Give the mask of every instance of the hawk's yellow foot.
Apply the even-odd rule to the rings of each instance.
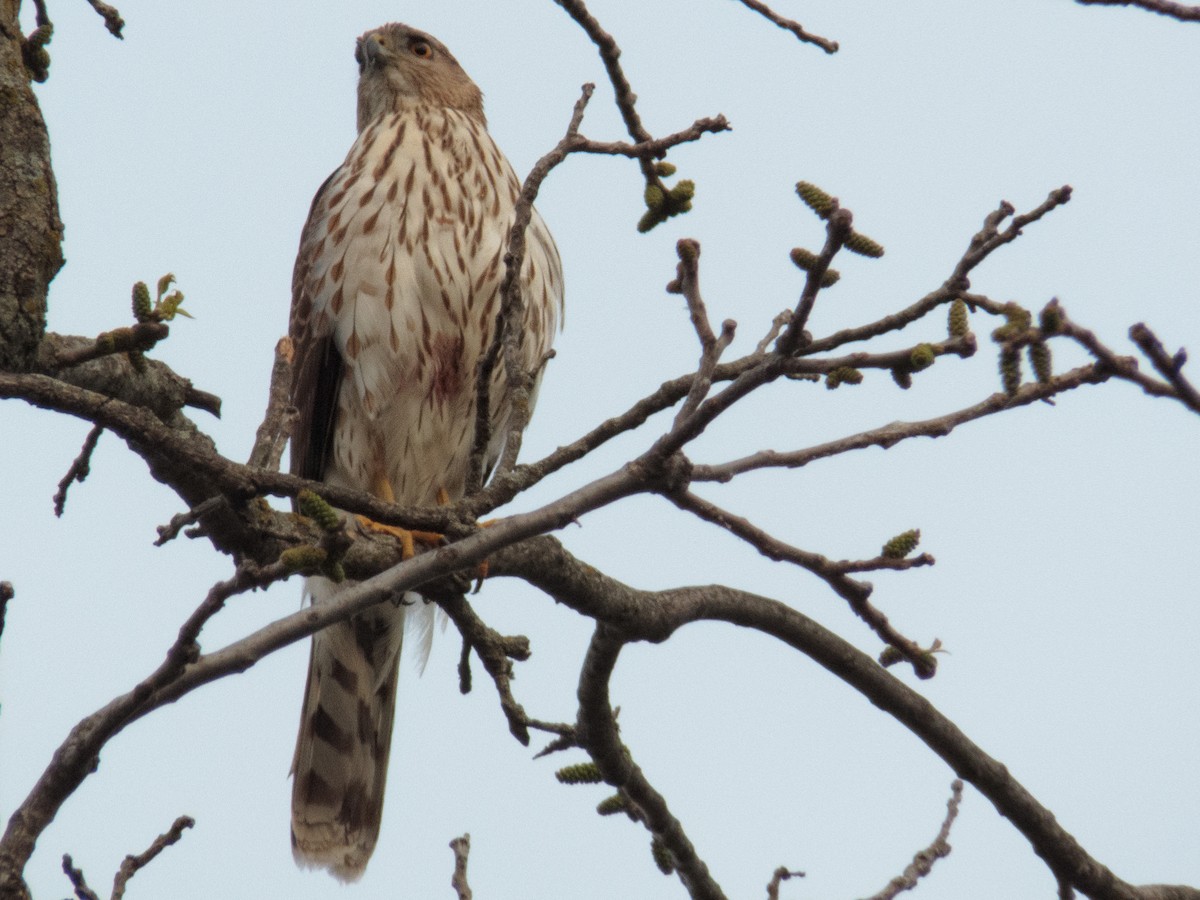
[[[411,559],[416,553],[415,545],[416,541],[433,546],[437,546],[444,542],[444,535],[434,532],[407,529],[376,522],[365,516],[359,514],[356,519],[364,530],[390,535],[400,540],[402,551],[402,560]],[[391,482],[382,476],[376,483],[374,493],[386,502],[396,503],[395,495]],[[449,494],[440,487],[437,494],[438,506],[449,505]]]

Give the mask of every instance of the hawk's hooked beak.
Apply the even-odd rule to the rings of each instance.
[[[385,52],[382,44],[374,33],[359,39],[357,44],[355,56],[359,64],[361,73],[377,67],[381,63]]]

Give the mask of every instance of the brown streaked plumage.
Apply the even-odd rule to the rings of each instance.
[[[520,182],[486,130],[481,93],[440,41],[404,25],[392,23],[359,38],[358,136],[345,161],[318,190],[302,234],[294,275],[290,332],[295,348],[292,400],[300,414],[292,440],[292,473],[393,498],[401,504],[436,505],[441,493],[455,500],[463,494],[474,433],[476,364],[493,340],[503,259]],[[392,731],[400,653],[406,631],[416,630],[422,654],[427,653],[434,609],[411,594],[404,602],[386,603],[314,636],[293,770],[292,843],[299,864],[325,868],[344,882],[360,878],[378,839]],[[548,351],[562,310],[562,270],[552,237],[535,211],[527,233],[527,255],[520,275],[526,304],[522,343],[525,365],[534,370]],[[491,383],[492,462],[498,457],[512,405],[501,365]],[[337,589],[324,578],[307,583],[314,602],[327,601]]]

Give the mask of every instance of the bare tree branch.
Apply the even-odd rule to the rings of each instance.
[[[928,701],[860,651],[799,612],[774,600],[720,585],[649,592],[639,592],[573,559],[553,538],[541,537],[509,549],[491,560],[497,574],[516,574],[550,594],[554,599],[600,621],[580,680],[581,720],[581,743],[591,751],[608,783],[618,784],[632,776],[632,761],[621,756],[610,718],[607,684],[621,646],[631,640],[664,641],[685,624],[697,621],[722,621],[759,631],[793,647],[857,690],[912,731],[963,779],[976,787],[1022,832],[1052,871],[1095,900],[1198,900],[1200,891],[1184,886],[1136,887],[1120,880],[1086,851],[1003,765],[988,755]],[[663,817],[654,831],[675,827]],[[653,804],[653,794],[645,793],[643,801]]]
[[[71,882],[78,900],[99,900],[98,896],[88,885],[82,870],[74,866],[72,858],[69,854],[64,854],[62,861],[62,869]]]
[[[123,39],[122,31],[125,23],[118,10],[102,0],[87,0],[95,11],[103,17],[107,29],[118,39]]]
[[[58,489],[54,496],[54,510],[56,516],[61,517],[64,511],[68,491],[71,485],[76,482],[82,483],[88,476],[90,472],[90,460],[101,434],[104,430],[102,426],[96,425],[90,430],[78,455],[58,485]]]
[[[177,681],[199,655],[198,636],[205,623],[223,607],[227,599],[242,592],[264,586],[289,574],[282,565],[266,570],[244,565],[230,579],[215,585],[181,628],[177,639],[158,668],[131,691],[118,697],[74,727],[28,795],[12,815],[0,841],[0,888],[13,890],[12,879],[22,871],[38,837],[54,817],[65,801],[95,768],[99,751],[110,738],[157,705],[152,702],[155,694]]]
[[[293,358],[293,349],[291,339],[285,336],[277,342],[271,374],[267,408],[262,422],[257,429],[255,443],[247,462],[248,466],[275,471],[279,468],[284,448],[290,436],[296,413],[288,404]]]
[[[876,446],[887,449],[903,441],[918,437],[941,437],[949,434],[960,425],[1005,410],[1038,402],[1086,384],[1101,384],[1114,375],[1107,366],[1094,364],[1080,367],[1054,377],[1047,383],[1034,383],[1023,385],[1015,397],[999,392],[972,406],[931,419],[913,422],[897,422],[801,450],[789,452],[761,451],[740,459],[713,465],[696,464],[691,472],[693,481],[728,481],[737,474],[766,467],[799,468],[817,460],[842,454],[850,450]]]
[[[1182,21],[1200,21],[1200,7],[1180,3],[1173,0],[1076,0],[1083,5],[1133,6]]]
[[[15,591],[11,582],[5,581],[0,581],[0,637],[2,637],[4,629],[6,613],[8,603],[15,597]]]
[[[779,893],[781,883],[795,877],[804,877],[805,873],[797,871],[790,871],[785,867],[779,867],[774,872],[771,880],[768,884],[767,889],[768,900],[779,900]]]
[[[759,0],[738,0],[744,5],[763,16],[776,25],[791,32],[802,42],[814,44],[830,54],[836,53],[839,48],[838,43],[811,33],[805,30],[798,22],[782,17]]]
[[[128,882],[138,871],[146,866],[166,848],[180,840],[184,829],[195,827],[195,820],[188,816],[179,816],[167,832],[158,836],[146,851],[136,856],[130,855],[125,857],[115,877],[111,900],[122,900]]]
[[[670,854],[673,867],[693,900],[724,900],[725,895],[711,875],[678,821],[670,811],[664,798],[653,788],[620,740],[608,693],[608,685],[620,651],[625,642],[616,630],[598,623],[582,667],[578,691],[579,701],[578,740],[594,760],[606,782],[622,791],[637,808],[645,825]]]
[[[936,861],[949,855],[951,848],[948,840],[951,828],[957,816],[962,797],[963,785],[961,780],[956,779],[952,784],[952,795],[947,804],[948,810],[938,834],[930,845],[916,854],[913,860],[902,874],[892,879],[886,887],[867,900],[892,900],[902,892],[913,890],[918,886],[920,879],[930,874]]]
[[[470,848],[470,833],[465,833],[461,836],[453,839],[448,843],[454,854],[455,862],[455,867],[450,886],[455,890],[458,900],[472,900],[473,895],[467,879],[467,867]]]
[[[723,528],[755,547],[760,553],[774,560],[791,562],[813,573],[826,582],[876,634],[883,641],[911,663],[918,678],[932,678],[936,673],[936,660],[934,656],[896,630],[884,613],[868,601],[874,589],[871,584],[849,578],[846,573],[848,564],[834,563],[821,555],[787,545],[744,519],[728,512],[690,492],[676,492],[667,496],[679,507]],[[908,562],[908,567],[932,564],[933,558],[924,555]]]
[[[1194,412],[1200,413],[1200,393],[1182,373],[1182,369],[1187,360],[1186,351],[1182,350],[1173,355],[1169,355],[1156,335],[1143,323],[1138,323],[1130,328],[1130,337],[1150,360],[1156,369],[1172,386],[1178,399]]]
[[[60,346],[53,358],[47,361],[50,368],[65,369],[112,354],[148,351],[169,335],[169,327],[163,322],[148,321],[104,332],[89,344]]]

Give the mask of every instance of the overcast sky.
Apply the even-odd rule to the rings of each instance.
[[[1051,298],[1123,353],[1128,325],[1145,320],[1170,345],[1200,350],[1200,28],[1129,9],[1085,8],[1067,0],[779,1],[779,10],[842,45],[831,57],[727,0],[594,1],[590,8],[619,40],[647,127],[662,134],[723,112],[735,129],[672,153],[682,176],[697,181],[695,211],[640,237],[641,180],[632,162],[575,157],[549,178],[538,205],[561,247],[567,285],[567,318],[523,452],[532,461],[695,365],[697,349],[680,297],[665,294],[680,236],[702,242],[702,285],[712,317],[740,323],[731,354],[746,353],[802,288],[788,249],[820,246],[824,230],[792,193],[796,179],[818,182],[854,211],[856,226],[888,247],[882,261],[849,258],[810,322],[818,335],[894,312],[942,283],[986,214],[1005,198],[1024,211],[1067,182],[1075,198],[974,273],[973,289],[1037,309]],[[950,436],[747,477],[701,492],[799,546],[837,558],[871,557],[891,534],[918,526],[935,568],[874,576],[877,604],[913,639],[947,646],[937,678],[918,689],[1012,771],[1096,857],[1130,882],[1200,882],[1200,666],[1197,662],[1200,420],[1176,405],[1112,383],[966,426]],[[230,458],[245,459],[263,409],[273,344],[285,332],[292,262],[309,200],[354,140],[354,38],[369,27],[400,19],[439,36],[483,89],[492,133],[522,175],[561,136],[583,81],[600,84],[582,129],[596,139],[624,138],[598,56],[582,32],[552,2],[122,3],[127,39],[114,41],[85,3],[58,0],[50,82],[37,88],[51,135],[69,261],[51,287],[51,329],[86,335],[127,323],[130,284],[174,271],[192,312],[152,354],[224,400],[222,420],[195,416]],[[552,772],[582,755],[539,760],[512,739],[480,666],[471,696],[457,694],[458,640],[440,636],[423,678],[405,666],[381,841],[363,882],[351,889],[293,866],[288,839],[291,759],[308,649],[301,643],[138,723],[117,737],[41,841],[27,874],[36,898],[68,895],[59,859],[67,851],[104,892],[117,865],[186,812],[198,825],[130,884],[129,897],[450,898],[451,837],[472,833],[471,881],[478,898],[681,898],[680,883],[657,874],[641,827],[592,812],[605,788],[558,786]],[[954,774],[910,733],[806,659],[733,627],[695,625],[662,646],[628,648],[613,681],[625,739],[731,897],[759,897],[779,864],[809,873],[782,888],[786,900],[862,897],[878,890],[935,836]],[[51,498],[89,426],[9,402],[0,408],[0,576],[16,585],[0,650],[0,809],[6,819],[73,724],[156,667],[183,619],[230,566],[201,541],[150,545],[181,504],[116,437],[102,436],[87,483],[73,487],[64,519],[54,519]],[[559,536],[584,560],[641,588],[724,582],[784,600],[874,655],[879,643],[823,585],[648,497],[590,515]],[[999,388],[989,320],[978,316],[978,356],[940,362],[902,393],[884,373],[853,389],[788,382],[735,410],[693,448],[697,461],[720,462],[759,448],[794,449],[890,421],[921,419],[972,404]],[[475,601],[495,628],[531,636],[534,658],[518,666],[517,697],[537,718],[569,721],[588,625],[525,585],[493,581]],[[951,844],[919,895],[927,900],[1055,896],[1053,879],[1022,837],[970,788]],[[210,651],[299,606],[296,582],[237,599],[202,635]],[[516,502],[524,510],[609,471],[667,427],[658,419]],[[879,343],[886,350],[945,335],[941,314]],[[1083,357],[1055,344],[1061,369]]]

